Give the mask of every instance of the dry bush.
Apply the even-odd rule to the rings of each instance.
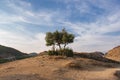
[[[119,70],[115,72],[114,75],[120,79],[120,70]]]
[[[77,69],[84,70],[88,70],[91,66],[89,62],[85,60],[75,60],[71,62],[70,62],[65,65],[65,67],[73,69]]]
[[[67,58],[64,56],[49,56],[49,59],[58,60]]]
[[[104,67],[108,68],[112,68],[117,67],[117,64],[109,63],[102,62],[90,59],[83,59],[79,60],[75,60],[66,64],[66,67],[74,69],[78,69],[87,70],[91,69]]]
[[[68,68],[78,69],[82,69],[83,68],[82,63],[81,65],[78,61],[74,61],[69,63],[66,65]]]

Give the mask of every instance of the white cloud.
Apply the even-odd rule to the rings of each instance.
[[[65,15],[67,14],[63,14],[65,13],[60,11],[47,10],[43,10],[33,11],[31,7],[33,6],[28,2],[22,1],[23,0],[16,1],[12,0],[8,0],[5,5],[9,7],[9,11],[10,10],[12,11],[8,13],[9,12],[2,10],[1,12],[3,13],[0,13],[0,24],[14,23],[19,22],[23,22],[25,23],[38,25],[45,26],[52,26],[56,23],[64,19],[65,18],[67,17]]]
[[[15,34],[12,32],[7,31],[3,30],[0,30],[0,43],[3,45],[9,46],[17,49],[23,52],[28,52],[26,53],[35,52],[39,52],[44,51],[49,49],[51,47],[46,47],[45,44],[46,44],[44,38],[45,38],[45,34],[43,33],[39,33],[34,36],[36,38],[32,38],[25,35]]]
[[[41,33],[31,34],[29,31],[25,30],[30,27],[16,23],[18,22],[22,22],[28,24],[40,25],[41,29],[43,25],[50,26],[63,26],[67,28],[68,29],[72,29],[73,32],[78,35],[80,35],[76,37],[74,44],[70,44],[76,52],[77,51],[93,51],[97,50],[102,51],[106,51],[111,48],[120,44],[119,39],[120,41],[120,37],[119,36],[115,36],[105,35],[103,34],[110,32],[114,32],[119,31],[120,27],[120,17],[119,6],[115,6],[115,9],[113,9],[110,5],[113,3],[102,0],[93,0],[95,1],[87,0],[65,0],[66,6],[67,6],[69,10],[67,12],[66,10],[66,13],[70,10],[71,10],[69,14],[66,14],[64,12],[57,10],[58,11],[48,10],[43,10],[35,11],[37,12],[32,11],[32,4],[29,3],[22,0],[16,1],[12,0],[8,0],[7,3],[10,3],[6,6],[9,6],[10,10],[12,10],[11,13],[7,13],[6,11],[2,10],[0,12],[0,26],[7,25],[15,26],[22,33],[20,34],[0,29],[0,42],[1,44],[17,48],[18,49],[25,52],[32,52],[36,51],[38,52],[43,51],[48,49],[49,48],[45,46],[45,42],[44,37],[45,39],[45,34],[43,33]],[[91,8],[89,4],[87,3],[88,1],[93,5],[100,8],[104,9],[106,12],[104,15],[98,16],[96,21],[88,23],[89,22],[84,23],[79,21],[75,22],[71,22],[68,18],[72,12],[71,6],[76,8],[77,12],[79,12],[83,14],[86,13],[91,13]],[[74,5],[71,5],[71,3],[74,3]],[[26,29],[23,29],[25,28],[26,26]],[[112,8],[112,11],[111,10],[111,9]]]
[[[120,36],[115,36],[114,34],[114,36],[107,34],[109,35],[104,35],[107,33],[112,32],[116,32],[120,31],[120,12],[115,10],[114,12],[114,10],[109,13],[106,14],[108,15],[104,15],[100,17],[94,22],[87,23],[77,22],[63,22],[64,25],[67,26],[71,27],[75,33],[76,33],[80,36],[77,36],[74,43],[70,45],[75,51],[84,51],[82,52],[87,51],[101,51],[105,52],[114,47],[120,45],[119,38],[120,40]]]

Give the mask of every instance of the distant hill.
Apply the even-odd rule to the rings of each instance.
[[[118,46],[108,51],[105,56],[106,57],[113,60],[120,61],[120,46]]]
[[[26,55],[28,54],[26,54],[21,52],[13,48],[0,45],[0,58],[4,58],[15,57],[20,57]]]
[[[31,53],[29,53],[29,56],[33,57],[39,55],[35,52]]]
[[[93,52],[89,53],[85,52],[79,53],[75,52],[74,55],[77,57],[86,58],[95,60],[104,62],[113,63],[118,63],[120,62],[107,58],[105,58],[103,53],[101,52]]]

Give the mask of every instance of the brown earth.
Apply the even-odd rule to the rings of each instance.
[[[33,58],[23,59],[25,60],[20,60],[12,62],[1,64],[0,65],[0,80],[120,80],[114,75],[116,71],[120,70],[119,65],[114,63],[108,63],[94,60],[85,58],[76,57],[72,58],[68,58],[59,56],[53,56],[41,55],[43,56],[38,56]]]
[[[106,57],[113,60],[120,61],[120,46],[118,46],[114,48],[110,50],[109,50],[105,56]]]

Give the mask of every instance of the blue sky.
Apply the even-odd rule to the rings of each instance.
[[[84,52],[99,51],[106,52],[110,49],[116,46],[120,45],[120,0],[0,0],[0,44],[3,45],[12,47],[24,52],[30,53],[31,52],[39,52],[44,51],[50,49],[50,47],[46,47],[44,37],[45,39],[45,33],[49,31],[61,30],[62,28],[66,28],[67,31],[74,34],[76,36],[75,39],[74,43],[70,44],[69,47],[73,48],[74,51]]]

